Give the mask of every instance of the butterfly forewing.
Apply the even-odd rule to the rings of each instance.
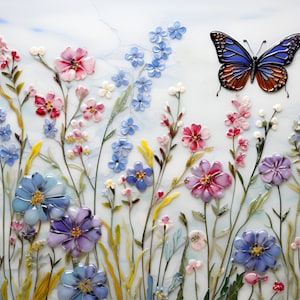
[[[218,75],[221,86],[231,90],[241,90],[246,84],[251,74],[252,67],[253,61],[251,57],[243,46],[235,40],[229,36],[224,33],[217,31],[213,31],[210,35],[216,49],[219,62],[223,64],[220,68]]]

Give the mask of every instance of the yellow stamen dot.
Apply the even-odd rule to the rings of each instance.
[[[201,179],[203,183],[208,184],[210,183],[211,179],[211,175],[207,174],[206,174],[204,175],[203,175]]]
[[[85,279],[85,280],[79,282],[79,286],[78,284],[80,290],[84,293],[91,292],[92,290],[92,283],[89,279]]]
[[[40,190],[36,190],[33,194],[31,199],[31,203],[34,205],[36,205],[40,203],[44,200],[44,196]]]
[[[146,174],[144,172],[140,171],[139,171],[137,172],[136,173],[136,177],[137,179],[141,179],[145,177]]]
[[[80,235],[81,233],[81,229],[78,227],[74,227],[76,228],[73,228],[71,233],[73,237],[76,237]]]
[[[48,100],[45,105],[46,110],[49,111],[53,108],[52,103],[50,100]]]
[[[193,135],[192,138],[193,141],[198,141],[200,138],[200,136],[198,135]]]
[[[92,113],[95,113],[96,109],[95,111],[95,107],[91,106],[87,108],[89,109],[88,110]]]
[[[257,244],[254,244],[254,245],[251,250],[251,254],[255,255],[253,256],[258,256],[264,252],[264,247],[261,246]]]

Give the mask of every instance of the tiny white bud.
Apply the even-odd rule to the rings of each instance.
[[[283,111],[282,110],[282,108],[281,104],[275,104],[273,107],[274,111],[279,112]]]
[[[253,134],[253,137],[256,139],[258,139],[262,137],[261,133],[259,131],[255,131]]]
[[[264,117],[265,115],[265,111],[262,109],[260,109],[258,113],[258,114],[260,117]]]
[[[263,125],[261,120],[257,120],[256,123],[255,121],[256,127],[261,128]]]

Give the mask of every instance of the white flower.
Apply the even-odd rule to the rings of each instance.
[[[265,111],[262,109],[260,109],[258,113],[258,114],[260,117],[264,117],[265,115]]]
[[[108,81],[103,81],[102,83],[102,87],[99,91],[99,96],[102,97],[106,97],[107,99],[111,99],[112,95],[112,91],[114,90],[115,86],[116,85],[108,83]]]
[[[184,93],[185,91],[185,87],[181,84],[183,83],[179,82],[178,83],[176,87],[173,87],[173,86],[168,89],[168,94],[172,96],[176,95],[178,93]]]
[[[36,56],[44,56],[46,51],[47,50],[43,47],[38,47],[34,46],[32,47],[31,47],[30,51],[29,51],[31,55]]]
[[[256,127],[260,128],[264,125],[263,124],[261,120],[257,120],[255,123]]]
[[[262,136],[260,132],[259,131],[255,131],[253,134],[253,136],[255,139],[259,139],[263,137]]]
[[[278,119],[275,117],[274,116],[271,120],[271,124],[273,125],[277,125],[278,123]]]
[[[282,111],[282,107],[281,104],[275,104],[273,107],[274,111],[277,112],[281,112]]]

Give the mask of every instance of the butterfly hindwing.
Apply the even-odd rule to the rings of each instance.
[[[228,89],[237,91],[242,89],[246,84],[251,74],[252,66],[252,58],[244,47],[234,39],[226,34],[218,31],[213,31],[210,35],[216,49],[219,61],[222,65],[218,73],[221,86]]]
[[[237,41],[225,33],[217,31],[213,31],[210,35],[215,47],[219,61],[222,64],[218,74],[221,86],[228,89],[237,91],[243,89],[250,77],[252,83],[255,77],[261,89],[267,92],[273,92],[278,90],[285,86],[287,81],[288,75],[285,67],[291,63],[297,51],[300,47],[300,33],[293,34],[285,38],[263,53],[259,58],[255,57],[251,57],[247,50]]]

